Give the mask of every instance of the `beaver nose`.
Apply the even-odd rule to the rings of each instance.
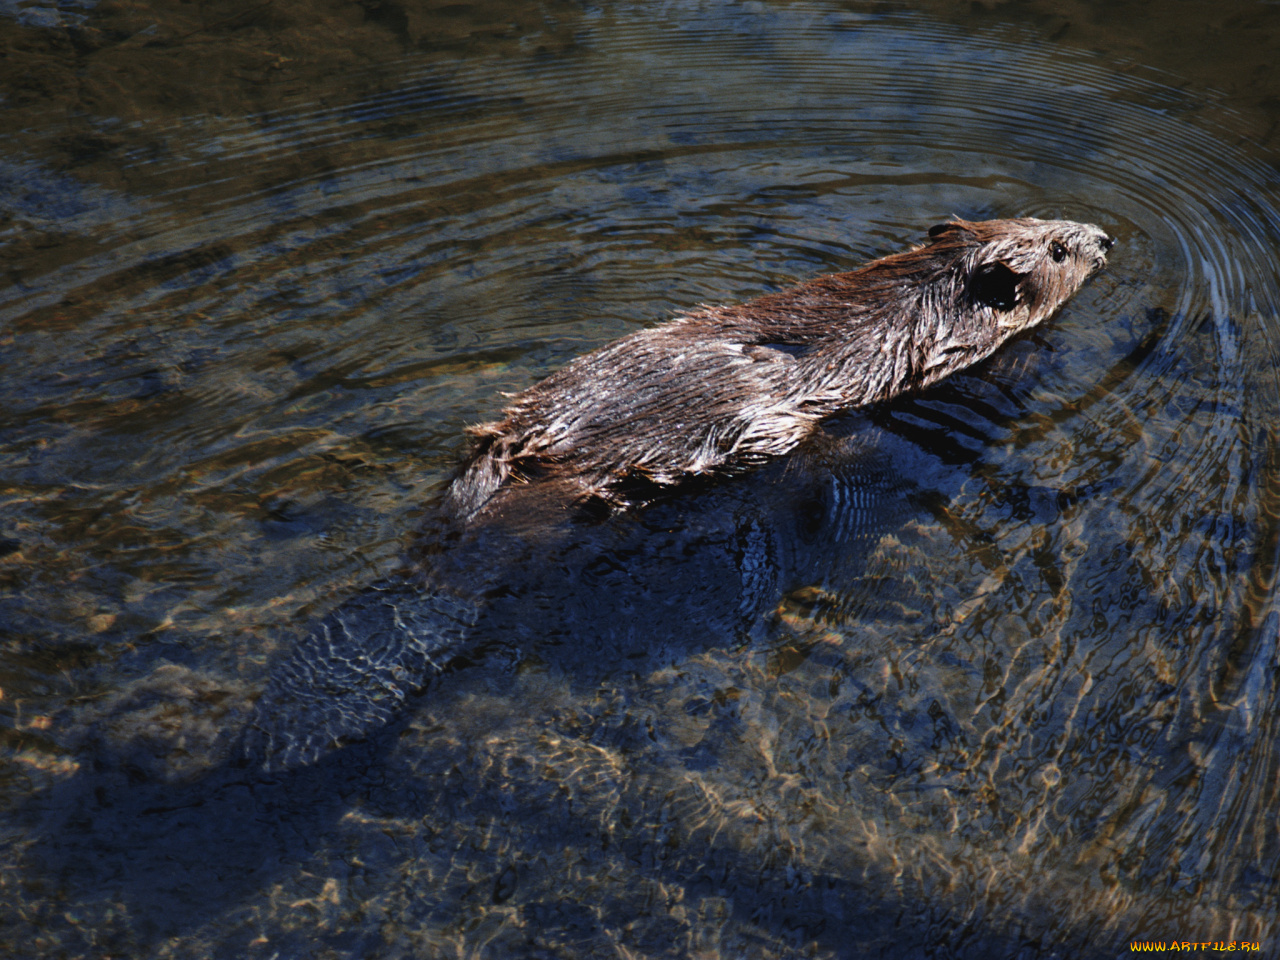
[[[1116,242],[1115,238],[1104,234],[1098,242],[1104,252],[1110,251]]]

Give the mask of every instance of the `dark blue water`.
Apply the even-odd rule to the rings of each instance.
[[[1247,4],[1245,27],[1185,16],[1134,52],[1158,6],[1136,6],[1107,25],[936,5],[740,4],[368,7],[348,17],[309,7],[132,10],[22,5],[0,24],[12,61],[0,166],[0,680],[1,944],[16,957],[1112,957],[1139,942],[1249,942],[1272,950],[1280,893],[1276,568],[1280,194],[1266,74],[1228,44],[1280,34],[1280,12]],[[394,569],[460,449],[465,426],[494,418],[503,399],[588,349],[701,304],[738,301],[903,248],[949,215],[1065,217],[1097,223],[1119,239],[1110,264],[1049,324],[936,390],[839,422],[828,461],[784,465],[532,555],[474,662],[442,679],[390,732],[313,767],[250,783],[220,768],[274,658],[317,616]],[[876,522],[856,529],[830,523],[834,476],[869,492]],[[1206,53],[1182,74],[1166,71],[1197,42]]]

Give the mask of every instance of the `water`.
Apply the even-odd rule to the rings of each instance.
[[[1277,197],[1273,7],[1208,5],[1150,32],[1155,5],[1096,18],[929,4],[381,7],[362,19],[299,6],[155,10],[29,4],[0,11],[12,51],[0,176],[7,285],[0,292],[0,706],[4,707],[2,940],[15,956],[299,957],[506,956],[1115,956],[1134,942],[1250,942],[1273,950],[1278,907],[1276,640]],[[790,558],[786,582],[756,586],[750,625],[724,614],[726,517],[745,510],[803,543],[804,491],[823,490],[821,470],[793,488],[785,466],[600,535],[600,567],[570,547],[553,556],[576,574],[533,590],[487,656],[443,679],[391,737],[273,783],[204,790],[270,666],[308,620],[394,568],[471,425],[575,354],[700,303],[736,301],[902,248],[949,214],[1087,219],[1119,238],[1109,266],[1050,324],[941,388],[840,423],[840,470],[874,469],[880,524],[867,535]]]

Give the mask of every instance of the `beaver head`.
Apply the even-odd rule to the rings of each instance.
[[[703,308],[677,320],[625,337],[580,358],[512,399],[503,420],[471,429],[477,440],[445,498],[460,517],[472,516],[508,483],[547,482],[615,506],[627,503],[635,486],[676,484],[691,476],[731,472],[794,449],[826,416],[923,388],[986,357],[1010,337],[1049,318],[1104,262],[1113,240],[1099,227],[1071,222],[1028,219],[970,222],[957,219],[932,228],[927,244],[871,262],[854,271],[827,276],[738,305]]]
[[[956,219],[929,229],[930,244],[922,248],[929,258],[955,259],[954,273],[974,307],[992,309],[996,326],[1002,329],[1024,330],[1046,319],[1077,291],[1087,278],[1106,265],[1106,255],[1115,241],[1097,226],[1066,221],[1047,221],[1025,218],[999,221],[971,222]]]
[[[808,284],[834,301],[857,303],[839,323],[823,310],[818,329],[806,324],[817,342],[823,343],[836,380],[843,382],[839,403],[843,407],[864,405],[925,387],[988,356],[1013,335],[1049,319],[1104,263],[1115,240],[1091,224],[1023,218],[977,222],[957,219],[932,227],[927,244],[874,261],[859,270],[818,279]]]

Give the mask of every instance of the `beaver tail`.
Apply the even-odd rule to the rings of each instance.
[[[477,605],[444,594],[424,595],[421,587],[399,579],[373,585],[330,612],[276,664],[242,734],[241,754],[246,764],[272,773],[313,763],[332,748],[362,738],[391,723],[400,712],[406,699],[421,692],[460,653],[478,618]]]

